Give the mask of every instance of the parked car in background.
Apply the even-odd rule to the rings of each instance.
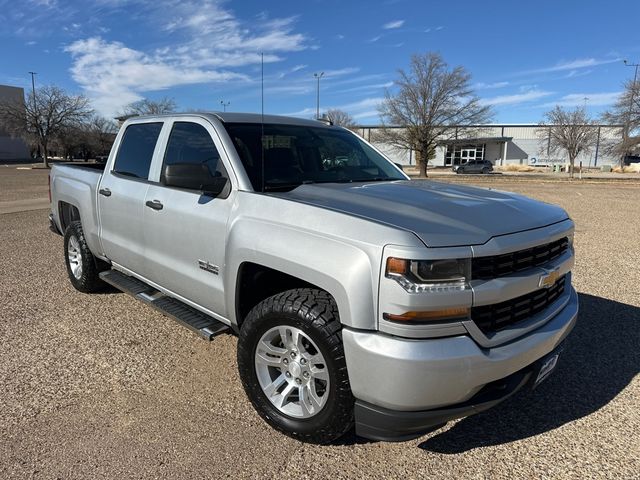
[[[452,168],[453,171],[458,174],[465,173],[476,173],[487,174],[493,171],[493,164],[488,160],[473,160],[466,162],[459,165],[454,165]]]

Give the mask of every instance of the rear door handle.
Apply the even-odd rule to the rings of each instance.
[[[102,195],[107,197],[111,196],[112,192],[107,188],[103,188],[105,189],[100,189],[99,192]]]
[[[146,201],[146,206],[155,210],[159,210],[163,209],[163,204],[158,200],[155,200],[151,201]]]

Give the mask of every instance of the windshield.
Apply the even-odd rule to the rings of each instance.
[[[305,183],[354,182],[400,180],[406,179],[391,163],[355,135],[345,130],[338,128],[269,124],[231,123],[225,125],[246,170],[255,191],[262,191],[262,152],[260,146],[261,128],[264,128],[263,144],[264,148],[264,191],[287,191]]]

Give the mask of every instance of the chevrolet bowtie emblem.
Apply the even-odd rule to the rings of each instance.
[[[541,275],[539,279],[539,288],[550,288],[555,284],[559,277],[559,271],[556,269],[552,271],[547,271],[547,273]]]

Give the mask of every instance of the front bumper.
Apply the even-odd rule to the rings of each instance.
[[[541,327],[511,342],[491,348],[482,348],[468,335],[419,340],[390,336],[385,334],[343,329],[343,339],[352,392],[357,400],[356,415],[356,433],[369,438],[402,440],[418,436],[430,427],[489,408],[514,393],[526,382],[534,363],[557,348],[575,325],[578,309],[578,299],[575,290],[571,288],[569,300],[564,308]],[[476,398],[493,382],[508,382],[512,391],[501,389],[502,394],[496,398]],[[518,371],[527,377],[519,378]]]

